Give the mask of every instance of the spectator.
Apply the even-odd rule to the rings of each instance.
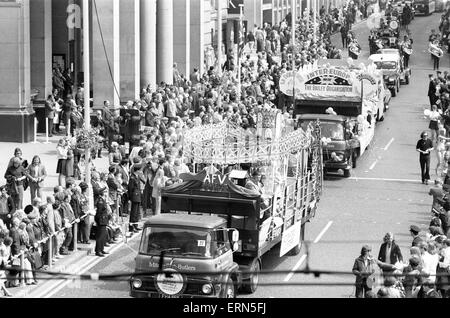
[[[367,245],[363,245],[360,256],[355,260],[352,271],[356,278],[355,284],[356,288],[356,292],[355,294],[356,298],[365,298],[367,291],[372,290],[373,283],[373,279],[371,275],[375,272],[375,270],[372,263],[372,259],[370,254],[371,250],[371,247]]]
[[[134,164],[132,170],[133,172],[131,173],[128,188],[128,192],[131,202],[130,222],[129,231],[137,233],[138,231],[138,227],[136,223],[140,221],[141,217],[141,201],[142,203],[141,184],[140,179],[138,173],[142,168],[141,164]]]
[[[22,209],[24,189],[24,182],[26,179],[26,172],[25,168],[21,164],[20,158],[15,157],[13,160],[13,165],[7,169],[4,177],[7,181],[8,187],[8,191],[11,195],[14,201],[14,205],[19,209]]]
[[[8,194],[7,187],[5,186],[1,186],[0,189],[0,220],[2,220],[7,228],[9,228],[11,224],[11,221],[12,215],[15,211],[15,206],[13,198]]]
[[[107,231],[106,226],[107,228],[109,218],[107,210],[107,193],[104,188],[99,194],[99,197],[96,204],[97,211],[95,217],[95,221],[97,225],[96,228],[96,241],[95,252],[96,256],[103,257],[109,253],[103,250],[107,241]]]
[[[109,165],[118,165],[122,160],[122,155],[119,149],[119,144],[116,142],[112,142],[111,145],[111,149],[109,153]]]
[[[59,186],[63,186],[65,182],[65,178],[68,176],[67,171],[67,161],[69,148],[66,139],[63,138],[59,140],[57,147],[57,160],[58,158],[57,168],[56,172],[59,174],[58,179]]]
[[[39,156],[34,156],[31,165],[27,168],[26,173],[28,180],[30,189],[31,199],[32,201],[36,197],[43,199],[43,195],[42,190],[44,186],[44,181],[47,176],[47,173],[44,165],[43,165]]]
[[[403,262],[403,257],[400,248],[395,242],[393,233],[387,232],[383,239],[384,243],[381,245],[378,257],[378,260],[384,263],[394,265],[398,262]],[[390,274],[394,271],[387,269],[383,269],[383,274]]]
[[[69,255],[69,247],[71,246],[73,238],[73,231],[71,223],[75,220],[75,216],[72,208],[70,205],[71,195],[71,191],[63,191],[65,192],[58,193],[55,197],[59,204],[59,211],[61,215],[62,225],[64,229],[65,238],[60,249],[60,255]]]
[[[54,122],[56,110],[56,104],[54,98],[54,96],[50,94],[50,96],[49,94],[45,103],[45,116],[48,123],[48,133],[49,137],[53,137],[53,134],[57,134],[54,128]]]

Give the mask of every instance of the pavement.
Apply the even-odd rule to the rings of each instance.
[[[438,17],[436,13],[427,17],[416,17],[410,26],[414,39],[414,53],[411,59],[412,77],[410,85],[402,85],[399,95],[392,100],[384,121],[377,124],[374,140],[367,151],[359,160],[352,177],[348,179],[327,177],[323,194],[315,218],[306,226],[306,240],[309,244],[303,244],[300,255],[279,257],[279,250],[275,248],[262,257],[263,270],[271,270],[271,275],[261,275],[258,290],[253,295],[237,295],[240,298],[351,298],[354,294],[354,277],[351,273],[354,260],[359,255],[362,245],[369,244],[373,249],[372,255],[376,258],[384,235],[388,231],[393,232],[405,259],[409,259],[409,250],[412,240],[409,233],[409,226],[414,224],[426,231],[430,218],[430,207],[432,199],[428,194],[430,186],[421,184],[418,156],[414,148],[421,132],[427,129],[428,123],[422,111],[429,107],[427,95],[429,74],[433,73],[431,60],[427,50],[427,38],[430,30],[437,27]],[[65,281],[56,288],[41,291],[38,297],[67,298],[129,298],[129,287],[127,281],[97,281],[94,274],[92,280],[74,281]],[[139,243],[139,235],[119,246],[106,258],[82,257],[76,270],[81,273],[95,274],[130,273],[134,270],[134,261]],[[354,27],[360,43],[363,47],[362,58],[368,58],[368,28],[364,22]],[[321,275],[317,277],[292,272],[306,268],[306,264],[312,270],[326,270],[348,272],[342,275]],[[448,53],[441,59],[442,71],[449,70],[450,63]],[[25,157],[41,148],[23,144]],[[44,164],[49,157],[54,156],[55,144],[50,147],[48,157],[43,156]],[[338,33],[333,40],[337,47],[341,47],[340,38]],[[14,145],[4,151],[12,154]],[[436,166],[436,159],[432,156],[431,166]]]

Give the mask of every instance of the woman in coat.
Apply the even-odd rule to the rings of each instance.
[[[44,186],[44,181],[47,176],[47,173],[45,167],[41,162],[40,156],[34,156],[31,165],[27,168],[26,173],[29,183],[31,198],[32,201],[36,196],[42,200],[44,199],[43,195],[42,190]]]
[[[141,193],[140,179],[137,173],[141,170],[142,167],[141,164],[135,164],[132,169],[133,171],[130,176],[128,187],[128,192],[131,203],[130,219],[130,223],[136,223],[140,221],[141,217],[141,204],[142,200]],[[129,229],[130,232],[138,232],[138,228],[137,224],[130,224]]]
[[[18,158],[14,158],[12,166],[8,168],[4,176],[7,181],[9,187],[10,193],[14,201],[15,207],[18,209],[22,209],[24,189],[24,182],[26,179],[26,171],[22,164],[21,160]]]

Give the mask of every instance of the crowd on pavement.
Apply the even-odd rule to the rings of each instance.
[[[432,154],[436,156],[436,166],[434,170],[434,187],[430,189],[429,193],[433,198],[430,221],[428,229],[423,231],[416,225],[411,225],[409,230],[412,237],[409,259],[405,260],[398,245],[396,244],[392,233],[386,233],[377,258],[373,257],[371,253],[372,248],[368,245],[362,246],[361,255],[354,261],[353,272],[356,277],[356,297],[383,298],[450,298],[450,193],[450,171],[449,167],[450,159],[450,72],[437,70],[436,74],[430,74],[428,93],[430,108],[425,110],[424,114],[429,121],[428,130],[423,131],[416,145],[421,169],[421,180],[423,184],[428,184],[431,179],[430,172],[430,161]],[[383,282],[381,287],[375,290],[376,270],[377,266],[381,270]],[[430,44],[441,37],[433,30],[429,38]]]

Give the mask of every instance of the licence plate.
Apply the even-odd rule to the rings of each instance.
[[[160,294],[160,298],[181,298],[181,296],[179,295],[166,295]]]

